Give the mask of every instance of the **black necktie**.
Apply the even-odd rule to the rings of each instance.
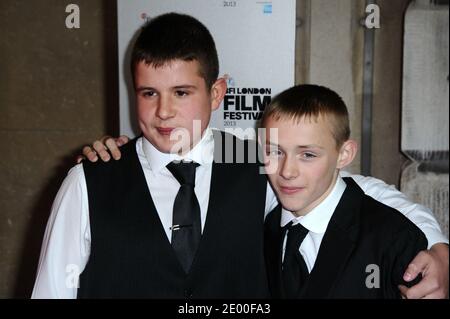
[[[282,274],[284,291],[286,298],[298,298],[301,290],[309,274],[306,264],[299,251],[299,247],[309,231],[299,223],[293,226],[291,221],[286,227],[288,232],[287,235],[286,247],[284,257]]]
[[[199,164],[192,162],[172,162],[167,165],[168,169],[181,185],[175,199],[173,210],[172,237],[172,246],[185,272],[188,273],[195,255],[201,236],[201,232],[200,209],[198,201],[194,191],[195,183],[195,176],[196,168]]]

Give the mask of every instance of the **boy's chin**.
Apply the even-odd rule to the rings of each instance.
[[[149,140],[152,145],[159,151],[163,153],[170,154],[178,154],[180,155],[186,153],[190,150],[190,144],[184,145],[179,142],[175,141],[170,141],[167,137],[167,139],[163,138],[165,139],[157,139]]]
[[[302,210],[306,207],[305,206],[300,204],[296,204],[294,203],[281,200],[282,207],[286,210],[294,213]]]
[[[176,144],[173,144],[164,149],[167,150],[166,153],[174,154],[183,155],[189,152],[192,148],[193,147],[189,144],[185,145]]]
[[[162,153],[171,154],[178,154],[181,149],[179,145],[175,145],[171,143],[152,143],[152,144],[156,149]]]
[[[176,154],[181,155],[186,153],[190,150],[189,146],[183,147],[182,147],[178,145],[163,145],[158,148],[159,151],[163,153],[172,154]]]

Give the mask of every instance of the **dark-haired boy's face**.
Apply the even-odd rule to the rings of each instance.
[[[135,73],[135,83],[137,102],[137,113],[140,127],[146,139],[152,143],[159,151],[166,153],[184,153],[190,150],[200,139],[210,120],[211,112],[219,107],[222,98],[218,96],[216,91],[207,87],[204,78],[200,77],[198,61],[191,61],[175,60],[157,68],[152,65],[147,65],[143,62],[137,63]]]
[[[309,212],[316,206],[328,195],[332,188],[338,172],[337,170],[340,154],[330,128],[331,126],[328,120],[321,115],[317,119],[303,118],[299,120],[268,118],[264,125],[266,129],[265,154],[266,170],[270,181],[283,207],[297,215],[303,215]],[[276,130],[277,134],[272,134],[272,130]]]

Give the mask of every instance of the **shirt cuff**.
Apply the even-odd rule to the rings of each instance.
[[[449,241],[440,231],[430,227],[423,227],[425,228],[421,228],[427,239],[428,243],[428,249],[430,249],[434,244],[441,243],[449,244]]]

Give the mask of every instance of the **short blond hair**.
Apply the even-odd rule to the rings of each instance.
[[[337,93],[326,87],[317,85],[299,85],[290,88],[282,92],[272,99],[271,103],[266,107],[261,120],[261,126],[264,127],[268,118],[282,119],[299,120],[305,117],[316,119],[321,115],[330,120],[332,126],[331,131],[338,148],[349,139],[350,135],[349,117],[347,108],[343,100]]]

